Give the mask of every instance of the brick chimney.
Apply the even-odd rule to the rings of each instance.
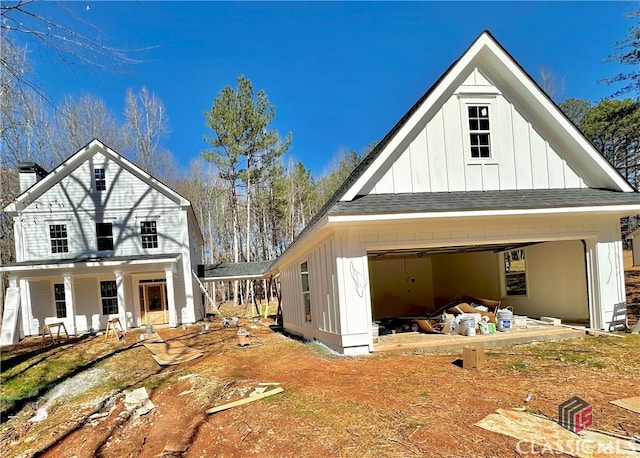
[[[18,167],[19,167],[20,177],[20,193],[22,193],[38,182],[49,173],[40,166],[34,162],[21,162]]]

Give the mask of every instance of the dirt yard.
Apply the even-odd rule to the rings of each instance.
[[[556,419],[558,404],[576,394],[593,405],[594,428],[626,436],[640,435],[640,415],[613,405],[609,401],[639,395],[640,336],[590,337],[567,341],[524,345],[486,350],[486,366],[477,371],[460,368],[461,353],[426,354],[418,350],[356,358],[336,356],[320,345],[292,340],[251,319],[240,319],[240,325],[254,335],[251,348],[238,348],[235,328],[224,328],[218,319],[205,331],[200,324],[178,329],[157,329],[164,341],[179,342],[205,353],[202,357],[180,364],[160,367],[141,343],[138,330],[128,333],[123,342],[95,336],[43,347],[36,338],[2,351],[2,423],[0,427],[0,455],[4,457],[147,457],[170,456],[199,457],[221,456],[302,457],[518,456],[517,440],[475,427],[474,423],[499,408],[521,408]],[[204,412],[211,407],[244,398],[261,382],[279,383],[282,393],[210,415]],[[130,415],[124,407],[124,392],[144,386],[156,408],[142,416]],[[629,300],[640,304],[640,270],[631,270],[629,274]],[[24,386],[37,387],[26,392]]]

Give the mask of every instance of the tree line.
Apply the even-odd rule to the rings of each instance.
[[[85,63],[97,62],[136,63],[127,54],[74,31],[72,26],[51,27],[45,19],[27,10],[31,2],[19,1],[2,4],[0,86],[2,109],[0,127],[0,145],[2,176],[0,187],[3,208],[18,194],[17,165],[24,161],[33,161],[50,170],[94,138],[98,138],[152,175],[169,185],[191,201],[205,239],[202,256],[205,263],[271,260],[281,254],[375,144],[362,151],[338,151],[325,174],[316,177],[303,163],[284,159],[293,139],[291,132],[283,136],[272,126],[276,112],[264,90],[255,90],[250,79],[240,74],[235,83],[222,89],[203,115],[211,132],[203,140],[203,149],[183,174],[177,173],[175,157],[164,145],[169,133],[169,118],[163,103],[153,92],[144,87],[126,92],[124,113],[117,118],[99,97],[85,95],[77,99],[68,96],[59,106],[55,104],[34,84],[25,46],[16,41],[16,31],[42,38],[43,46],[52,46],[61,58]],[[611,77],[605,83],[627,83],[613,97],[597,102],[572,98],[560,102],[559,106],[615,167],[636,189],[640,189],[640,97],[638,65],[640,34],[638,26],[631,26],[627,37],[615,44],[611,60],[631,65],[634,70]],[[3,213],[0,219],[0,254],[2,264],[14,262],[13,224]],[[541,85],[553,98],[552,74],[545,72]],[[227,298],[250,297],[251,290],[241,294],[236,283],[233,291],[224,292]],[[627,221],[627,231],[637,227],[637,218]],[[53,39],[67,34],[68,38],[57,42]],[[28,16],[30,22],[15,19]]]

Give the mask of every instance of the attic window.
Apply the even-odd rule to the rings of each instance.
[[[106,190],[106,184],[105,169],[103,168],[95,168],[94,171],[95,191],[102,191]]]
[[[469,132],[470,138],[470,146],[471,158],[475,158],[482,159],[491,157],[490,140],[490,131],[489,106],[485,105],[470,105],[468,108]]]

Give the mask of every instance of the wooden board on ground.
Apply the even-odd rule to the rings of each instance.
[[[234,407],[242,405],[261,399],[280,393],[284,391],[282,388],[279,387],[272,390],[246,398],[211,408],[211,409],[206,410],[206,414],[211,414],[225,410]]]
[[[633,397],[615,400],[610,403],[632,411],[640,414],[640,396],[636,396],[638,397]]]
[[[611,456],[607,451],[614,450],[621,450],[625,452],[634,453],[640,452],[640,445],[629,440],[620,439],[603,434],[585,430],[578,435],[571,432],[553,421],[526,413],[503,409],[498,409],[495,414],[490,414],[475,424],[475,426],[511,437],[521,441],[525,441],[547,450],[551,449],[579,458],[591,458]]]
[[[152,356],[159,365],[171,365],[183,363],[203,356],[203,352],[186,346],[179,342],[147,342],[143,344],[147,349],[153,353]]]

